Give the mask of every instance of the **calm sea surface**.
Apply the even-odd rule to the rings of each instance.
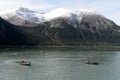
[[[0,80],[120,80],[120,47],[116,46],[112,47],[50,47],[32,48],[1,48],[0,51]],[[19,61],[20,61],[23,60],[31,62],[32,65],[28,67],[28,66],[19,65],[19,64],[14,62]],[[88,60],[95,61],[100,63],[100,65],[91,65],[85,64],[86,60],[87,62]]]

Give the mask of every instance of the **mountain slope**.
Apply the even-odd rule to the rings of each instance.
[[[16,26],[9,23],[1,18],[0,19],[0,45],[20,45],[27,46],[32,45],[30,46],[45,45],[73,45],[90,44],[95,44],[100,43],[98,44],[107,43],[120,43],[120,27],[118,26],[113,22],[109,20],[108,19],[106,24],[105,20],[102,25],[101,18],[100,19],[99,26],[97,23],[96,25],[92,24],[92,22],[89,23],[89,21],[87,22],[88,18],[87,20],[85,16],[81,21],[81,23],[78,23],[74,24],[67,18],[57,18],[51,21],[46,22],[39,25],[35,27],[30,27]],[[90,20],[96,23],[96,16],[91,18],[90,19]],[[97,18],[98,22],[99,20],[97,16]]]
[[[0,19],[0,44],[3,45],[30,45],[31,43],[30,44],[28,40],[27,42],[27,37],[21,32],[19,30],[15,29],[15,27],[16,26],[12,25],[6,21],[1,18]]]
[[[34,27],[36,28],[29,27],[17,26],[13,25],[6,21],[1,18],[0,19],[0,45],[18,45],[29,46],[38,45],[42,45],[44,44],[45,46],[45,43],[50,42],[52,41],[45,35],[41,33],[42,26],[41,28]]]
[[[115,23],[110,20],[105,18],[105,17],[91,15],[87,15],[82,18],[80,22],[73,23],[69,18],[57,18],[51,21],[49,21],[45,23],[42,23],[46,26],[44,27],[50,26],[45,30],[44,31],[45,35],[46,34],[53,40],[55,44],[68,45],[79,45],[85,43],[90,43],[88,44],[93,43],[94,45],[94,43],[98,44],[96,43],[119,43],[120,41],[120,31],[119,33],[120,27],[115,24]]]

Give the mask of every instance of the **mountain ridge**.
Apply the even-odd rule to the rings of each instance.
[[[84,13],[80,11],[78,11],[74,12],[63,9],[58,9],[46,14],[49,16],[52,14],[51,18],[49,17],[45,20],[45,16],[44,19],[45,21],[39,23],[40,24],[34,24],[28,21],[26,21],[27,25],[23,24],[19,26],[18,25],[14,25],[1,18],[0,19],[0,39],[1,41],[0,45],[32,45],[36,46],[47,45],[78,45],[78,46],[82,44],[101,44],[105,43],[112,44],[120,43],[120,27],[111,20],[108,19],[102,15],[93,11],[85,11]],[[58,14],[58,12],[61,14],[55,15],[57,11]],[[47,16],[45,14],[45,13],[41,15]],[[23,10],[23,12],[27,11],[28,10]],[[19,22],[21,20],[17,18]],[[31,24],[33,24],[32,28],[31,25]],[[59,12],[64,11],[61,13]],[[8,19],[11,20],[13,19]]]
[[[12,9],[1,12],[0,15],[2,18],[15,25],[19,25],[24,26],[24,25],[28,26],[32,25],[30,26],[36,26],[38,24],[48,21],[55,19],[56,18],[65,17],[69,18],[68,17],[74,21],[74,20],[76,21],[81,19],[77,19],[77,17],[81,17],[82,19],[82,16],[93,15],[98,15],[102,16],[101,14],[95,11],[89,10],[85,10],[81,9],[77,10],[74,11],[61,8],[55,9],[49,12],[43,14],[35,11],[33,11],[27,8],[19,7],[21,8]]]

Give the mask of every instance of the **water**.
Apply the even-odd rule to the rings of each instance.
[[[40,48],[6,48],[0,49],[0,80],[120,80],[120,47],[44,47]],[[32,65],[33,66],[27,67],[29,66],[23,66],[16,63],[14,62],[22,60],[30,61]],[[100,63],[100,65],[90,65],[84,63],[87,61],[89,60],[96,61]]]

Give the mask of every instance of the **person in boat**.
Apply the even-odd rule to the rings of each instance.
[[[21,63],[25,63],[26,62],[22,60]]]

